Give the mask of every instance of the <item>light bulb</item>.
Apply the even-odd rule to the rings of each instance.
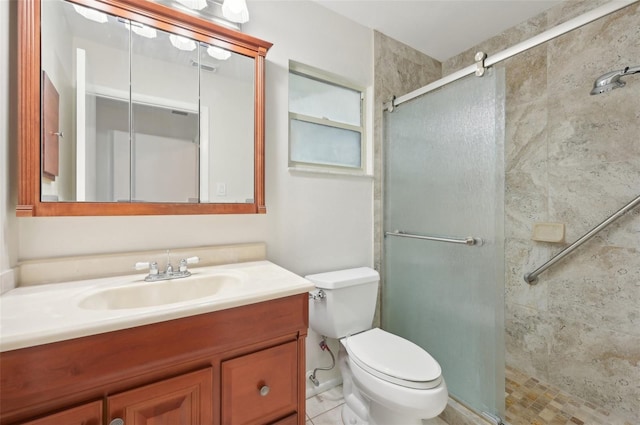
[[[248,22],[249,18],[249,14],[247,6],[245,0],[224,0],[222,7],[222,12],[224,17],[230,21],[239,23],[243,23]]]
[[[231,56],[231,52],[216,46],[208,46],[207,51],[208,55],[215,59],[222,60],[226,60]]]
[[[180,50],[188,51],[192,51],[196,49],[196,45],[195,41],[185,37],[173,34],[170,34],[169,36],[171,44],[175,47]]]
[[[87,19],[96,22],[100,23],[104,23],[108,21],[108,18],[106,14],[100,11],[89,8],[75,4],[73,6],[76,12]]]

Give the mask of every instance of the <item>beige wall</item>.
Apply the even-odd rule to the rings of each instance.
[[[535,242],[530,239],[533,222],[561,222],[567,225],[567,241],[571,243],[640,194],[640,145],[638,135],[640,116],[640,76],[630,76],[626,88],[597,96],[588,96],[595,78],[606,72],[640,64],[640,4],[636,4],[515,57],[505,62],[507,82],[505,231],[506,239],[506,358],[508,364],[631,420],[640,418],[640,272],[640,211],[636,208],[563,261],[541,275],[536,286],[528,286],[521,277],[543,263],[564,246]],[[599,5],[602,1],[569,1],[443,63],[444,76],[473,62],[473,54],[481,49],[490,55]]]

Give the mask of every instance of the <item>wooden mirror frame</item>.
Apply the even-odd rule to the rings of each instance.
[[[100,216],[125,215],[240,214],[266,213],[265,200],[265,126],[265,59],[270,43],[166,6],[146,0],[67,0],[72,2],[180,35],[254,58],[255,62],[254,117],[254,203],[148,203],[84,202],[41,202],[41,44],[40,40],[41,0],[19,0],[18,5],[18,83],[19,97],[18,102],[19,186],[16,213],[17,217],[44,216]]]

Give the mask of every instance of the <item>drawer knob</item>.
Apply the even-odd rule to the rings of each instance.
[[[270,391],[270,387],[266,385],[263,385],[260,389],[259,391],[261,396],[267,396]]]
[[[115,418],[108,424],[111,425],[124,425],[124,420],[120,418]]]

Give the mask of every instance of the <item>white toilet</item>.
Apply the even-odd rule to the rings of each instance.
[[[344,403],[342,417],[344,425],[420,425],[422,420],[438,416],[446,407],[448,396],[446,385],[441,373],[440,365],[429,354],[416,344],[378,328],[371,328],[374,315],[378,289],[379,275],[375,270],[365,267],[310,275],[306,276],[318,289],[309,306],[310,329],[326,337],[340,339],[341,344],[338,360],[343,380]]]

